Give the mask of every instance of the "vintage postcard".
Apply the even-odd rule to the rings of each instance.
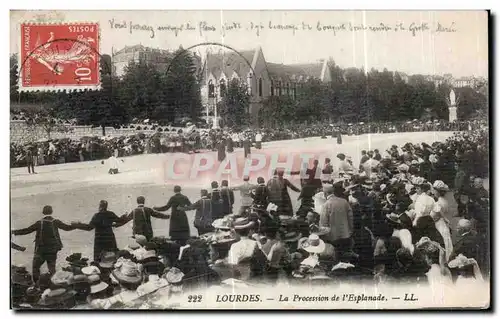
[[[488,11],[35,11],[10,12],[10,139],[11,307],[16,310],[33,309],[261,309],[489,309],[491,300],[489,138]]]

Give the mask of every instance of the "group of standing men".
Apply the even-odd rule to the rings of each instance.
[[[251,148],[253,143],[249,136],[242,134],[235,133],[231,134],[228,134],[221,136],[216,146],[218,155],[218,161],[221,162],[225,160],[227,153],[232,153],[235,147],[243,147],[244,151],[244,157],[247,158],[251,153]],[[263,137],[260,131],[255,134],[255,145],[256,149],[262,149],[262,141]]]

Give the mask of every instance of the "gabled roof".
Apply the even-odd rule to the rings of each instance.
[[[290,65],[271,63],[267,63],[267,67],[271,78],[275,80],[279,80],[286,81],[293,80],[298,81],[301,77],[303,81],[308,77],[319,79],[321,79],[322,75],[322,71],[324,66],[324,61],[319,61],[321,62],[306,64],[290,64]]]
[[[146,47],[141,44],[136,44],[138,45],[129,46],[125,46],[124,48],[113,53],[113,55],[117,55],[125,53],[142,52],[150,52],[160,54],[171,54],[171,51],[166,50],[157,48]]]
[[[234,52],[228,52],[224,54],[207,54],[204,73],[212,74],[218,81],[223,71],[227,78],[231,78],[231,77],[235,71],[240,78],[246,78],[248,73],[251,69],[251,67],[255,53],[255,50],[251,50],[247,51],[240,51],[240,55]]]

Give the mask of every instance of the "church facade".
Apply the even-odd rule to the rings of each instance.
[[[207,54],[204,62],[203,73],[203,78],[201,82],[201,96],[203,105],[207,114],[214,114],[216,104],[222,100],[228,85],[234,79],[246,83],[251,99],[249,111],[252,118],[256,119],[258,112],[263,105],[264,100],[271,96],[289,95],[291,98],[295,98],[302,84],[313,78],[325,82],[331,81],[330,74],[326,59],[307,64],[291,64],[287,65],[267,62],[260,47],[253,50],[234,52],[226,52],[222,54]]]

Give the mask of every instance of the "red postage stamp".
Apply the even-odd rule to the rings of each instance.
[[[20,91],[42,91],[92,89],[98,89],[100,85],[99,25],[95,23],[63,23],[59,24],[21,24],[20,59],[20,74],[19,87]]]

